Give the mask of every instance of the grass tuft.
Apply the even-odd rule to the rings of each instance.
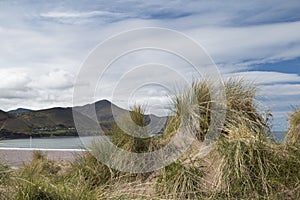
[[[156,191],[160,196],[161,198],[170,199],[197,199],[202,195],[203,189],[202,185],[203,181],[204,171],[201,166],[199,161],[192,164],[194,165],[186,166],[180,162],[176,162],[164,168],[157,180],[156,185]]]
[[[289,118],[290,128],[284,140],[287,145],[292,146],[298,146],[296,147],[300,148],[300,109],[296,110],[295,111],[292,115],[291,113]]]
[[[300,199],[300,111],[296,110],[290,117],[290,129],[283,144],[276,143],[272,138],[270,132],[270,119],[272,115],[259,109],[255,98],[256,86],[241,79],[228,79],[225,83],[225,92],[227,100],[225,123],[221,130],[222,134],[212,149],[210,153],[201,159],[197,158],[199,147],[204,140],[209,129],[213,114],[213,106],[216,102],[212,102],[209,87],[213,82],[209,80],[196,81],[182,93],[177,95],[173,101],[175,109],[173,115],[169,117],[167,126],[162,136],[151,138],[140,138],[127,134],[127,132],[138,133],[145,136],[149,134],[146,129],[147,121],[144,115],[144,107],[135,105],[129,115],[122,118],[122,123],[126,128],[126,132],[119,127],[115,126],[110,135],[112,142],[119,147],[127,151],[139,153],[149,152],[161,148],[167,144],[179,130],[182,121],[188,126],[184,136],[189,137],[192,133],[198,141],[180,159],[156,172],[141,174],[133,174],[126,172],[120,172],[105,165],[96,159],[91,152],[87,152],[75,160],[63,174],[59,164],[50,160],[41,152],[34,152],[32,162],[24,165],[13,171],[4,165],[0,165],[0,198],[7,199],[143,199]],[[108,150],[96,143],[90,148],[105,157]],[[130,124],[129,121],[134,121],[135,125]],[[125,165],[129,163],[120,163]]]

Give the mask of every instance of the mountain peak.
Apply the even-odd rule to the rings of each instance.
[[[17,108],[17,109],[9,111],[8,112],[8,113],[13,114],[20,114],[32,112],[32,110],[24,108]]]
[[[111,102],[106,99],[102,99],[104,100],[100,100],[96,102],[94,103],[96,104],[104,104],[108,105],[113,104]]]

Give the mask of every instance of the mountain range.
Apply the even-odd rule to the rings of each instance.
[[[41,110],[32,110],[21,108],[14,110],[6,112],[0,110],[0,139],[9,139],[33,137],[65,136],[78,136],[75,126],[73,118],[72,107],[63,108],[61,107],[56,107],[54,108],[45,109]],[[114,123],[115,123],[113,114],[112,113],[112,109],[116,112],[118,116],[127,113],[128,111],[117,106],[107,100],[101,100],[93,104],[89,104],[75,108],[82,110],[87,110],[91,108],[92,105],[95,108],[98,121],[105,132],[110,131]],[[161,118],[151,114],[151,120],[155,119],[159,120]],[[146,121],[150,119],[150,115],[144,115]]]

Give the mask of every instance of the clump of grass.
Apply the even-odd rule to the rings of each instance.
[[[213,176],[219,180],[207,180],[202,182],[209,182],[219,188],[205,193],[199,184],[194,188],[189,188],[190,192],[182,187],[169,189],[168,192],[161,190],[165,193],[174,194],[171,198],[184,198],[184,194],[189,198],[194,198],[187,195],[195,195],[194,197],[208,198],[212,196],[216,197],[220,194],[224,195],[228,198],[237,198],[241,197],[245,198],[252,191],[254,191],[252,198],[271,195],[271,184],[267,176],[270,172],[275,173],[276,169],[268,156],[276,154],[269,147],[272,141],[268,136],[270,129],[268,123],[270,115],[258,112],[258,110],[255,99],[256,87],[242,80],[234,79],[229,79],[225,84],[225,91],[227,102],[227,106],[225,119],[221,137],[214,150],[218,156],[219,160],[216,167],[219,168],[219,176]],[[175,111],[167,129],[167,134],[176,134],[176,130],[180,125],[182,119],[188,119],[186,124],[190,126],[189,131],[194,133],[199,143],[203,142],[208,131],[213,113],[212,107],[214,103],[211,99],[211,95],[209,89],[210,80],[204,80],[202,81],[193,83],[191,88],[187,89],[183,94],[177,96],[174,101]],[[190,173],[182,173],[187,170],[184,168],[178,170],[166,167],[165,172],[177,180],[196,180],[201,184],[201,176]],[[161,179],[162,184],[167,186],[172,184],[165,179]],[[212,154],[204,159],[209,160],[214,159]],[[188,153],[193,154],[193,150]],[[209,173],[210,169],[205,171]],[[184,155],[188,157],[192,155]],[[196,185],[191,183],[188,185]]]
[[[216,145],[216,149],[213,153],[221,162],[218,164],[219,178],[217,186],[218,190],[213,195],[217,197],[227,198],[258,199],[295,199],[299,198],[300,172],[300,156],[298,147],[289,145],[278,144],[270,137],[269,130],[261,119],[249,121],[244,118],[237,117],[235,123],[227,123],[224,135],[220,138]]]
[[[280,165],[280,175],[285,178],[278,181],[282,189],[286,193],[288,193],[289,197],[292,197],[296,199],[300,199],[300,142],[300,109],[298,109],[293,112],[295,113],[290,114],[289,119],[290,128],[285,137],[284,142],[284,150],[287,154],[284,159],[281,160]]]
[[[184,115],[189,115],[184,118],[189,120],[186,124],[191,125],[190,130],[194,131],[197,138],[200,142],[203,141],[209,129],[211,118],[213,114],[212,105],[216,103],[222,103],[220,102],[213,102],[211,98],[210,89],[209,85],[213,85],[213,81],[206,79],[192,83],[191,88],[186,89],[182,94],[177,95],[174,99],[173,103],[175,107],[174,115],[170,119],[166,133],[175,133],[182,121]],[[257,89],[255,85],[249,83],[242,79],[236,79],[230,78],[224,84],[224,90],[226,98],[226,114],[224,126],[222,130],[223,134],[226,134],[226,127],[238,127],[240,122],[236,119],[240,119],[248,123],[252,133],[259,133],[262,131],[266,133],[270,131],[270,127],[268,122],[271,115],[268,113],[260,113],[255,99],[255,95]],[[215,112],[224,112],[224,110],[219,110]]]
[[[146,126],[145,112],[145,108],[141,105],[135,104],[131,109],[130,116],[133,121],[137,126],[144,127]]]
[[[258,110],[258,103],[255,98],[256,93],[257,89],[256,85],[252,83],[252,84],[242,79],[236,79],[230,78],[225,84],[226,100],[227,104],[226,119],[224,126],[225,128],[224,132],[229,129],[235,127],[239,127],[242,123],[248,127],[249,131],[253,134],[270,134],[270,126],[268,123],[270,120],[271,114],[268,112],[263,112]]]
[[[129,119],[125,117],[122,118],[122,122],[126,128],[124,132],[119,126],[115,125],[112,130],[111,137],[112,142],[119,147],[125,150],[138,153],[147,152],[148,152],[150,148],[151,138],[143,138],[135,137],[134,135],[130,135],[130,133],[127,133],[128,131],[137,135],[145,136],[149,136],[146,129],[145,130],[146,123],[144,110],[142,106],[140,105],[136,105],[132,107],[130,114],[130,119]],[[134,122],[133,126],[129,127],[131,123],[127,123],[132,120]]]
[[[215,198],[222,198],[263,199],[271,199],[286,198],[290,193],[293,198],[298,197],[298,193],[293,192],[299,182],[299,167],[295,167],[299,164],[299,153],[297,156],[292,153],[283,146],[276,143],[270,136],[270,127],[269,123],[271,114],[267,112],[263,112],[259,111],[256,103],[255,96],[256,88],[250,84],[240,80],[231,79],[225,83],[225,87],[227,98],[227,112],[224,127],[222,131],[223,133],[216,144],[211,156],[215,156],[219,160],[216,164],[218,174],[216,182],[216,189],[211,195]]]
[[[9,177],[9,175],[11,171],[10,167],[4,163],[0,162],[0,184],[3,185]]]
[[[86,190],[85,186],[74,184],[73,183],[61,180],[62,181],[56,181],[42,174],[36,175],[28,171],[29,175],[24,175],[25,177],[18,175],[13,182],[15,185],[13,189],[13,193],[9,199],[40,200],[38,199],[61,200],[84,199],[96,199],[95,197],[96,191]]]
[[[26,200],[51,199],[55,200],[90,199],[95,199],[96,192],[91,191],[86,189],[85,185],[79,185],[71,181],[68,176],[57,176],[60,168],[55,162],[47,159],[46,155],[39,151],[33,152],[33,157],[31,162],[22,166],[10,174],[10,181],[6,183],[10,191],[6,199]]]
[[[297,109],[292,115],[291,113],[290,120],[290,125],[292,126],[296,126],[300,125],[300,109]]]
[[[194,165],[186,166],[181,162],[176,162],[164,168],[164,169],[159,176],[156,183],[156,191],[160,196],[160,198],[173,199],[197,199],[202,196],[203,189],[202,185],[203,181],[204,171],[201,166],[199,161],[192,163]]]
[[[219,166],[219,181],[218,185],[220,194],[225,196],[227,198],[242,198],[253,199],[268,198],[273,194],[272,187],[272,183],[269,176],[271,174],[276,174],[276,166],[272,159],[276,157],[276,153],[265,135],[253,134],[252,130],[241,123],[241,126],[228,129],[228,135],[226,135],[219,140],[216,146],[216,150],[219,156],[220,161]]]
[[[40,151],[34,151],[32,155],[32,160],[33,162],[40,161],[45,161],[47,159],[47,155],[44,153]]]
[[[294,113],[290,114],[289,120],[290,128],[286,136],[284,142],[285,140],[286,145],[295,146],[296,146],[300,147],[300,109],[296,109]]]
[[[189,120],[188,122],[184,121],[185,125],[190,125],[192,130],[196,130],[195,134],[199,141],[203,141],[206,134],[208,130],[211,116],[211,109],[212,103],[209,90],[209,86],[207,86],[211,83],[207,80],[196,82],[192,82],[191,88],[187,88],[183,93],[180,93],[174,97],[173,101],[174,109],[174,114],[170,117],[164,134],[173,136],[179,128],[183,121],[184,120]]]
[[[51,164],[47,160],[44,155],[40,152],[34,152],[32,162],[27,164],[26,164],[16,171],[11,185],[9,185],[13,188],[14,192],[10,199],[60,199],[57,188],[51,183],[51,178],[53,170],[51,168]]]
[[[279,199],[300,199],[300,152],[299,154],[300,149],[299,146],[296,148],[290,148],[292,147],[286,148],[281,148],[281,153],[279,153],[283,156],[276,157],[275,164],[276,162],[277,170],[277,176],[273,176],[273,182],[274,180],[273,186],[277,191],[277,195],[273,195]]]
[[[12,171],[9,166],[4,163],[0,162],[0,199],[8,199],[8,195],[10,191],[10,188],[7,186],[10,181],[10,179]]]
[[[27,168],[35,165],[39,167],[41,173],[49,174],[49,176],[56,176],[57,174],[61,169],[62,168],[53,161],[47,159],[47,155],[41,151],[34,151],[32,155],[32,160],[30,164],[26,164],[22,167]]]
[[[83,155],[81,155],[73,162],[68,175],[70,181],[76,181],[80,182],[80,184],[84,185],[87,189],[91,190],[104,185],[110,180],[114,177],[114,171],[96,159],[90,152],[87,152]]]

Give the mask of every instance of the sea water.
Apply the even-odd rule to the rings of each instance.
[[[84,144],[88,144],[92,142],[94,138],[95,137],[80,137],[82,138],[76,137],[57,137],[53,138],[40,138],[16,139],[4,140],[0,140],[0,148],[33,148],[39,149],[37,148],[46,149],[82,149],[84,148]]]
[[[91,144],[94,139],[96,138],[92,137],[56,137],[52,138],[38,138],[18,139],[4,140],[0,140],[0,148],[32,148],[51,149],[83,149],[85,148],[84,144],[86,145]],[[282,142],[286,132],[280,131],[274,131],[273,133],[275,138],[277,142]]]

